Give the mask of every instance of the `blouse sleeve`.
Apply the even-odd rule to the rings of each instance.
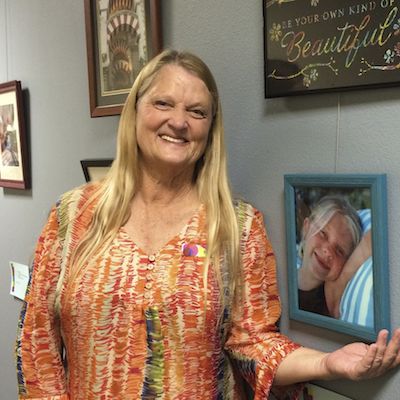
[[[276,371],[280,363],[285,356],[300,346],[294,343],[278,332],[277,323],[280,317],[281,310],[276,277],[276,269],[274,253],[265,231],[262,216],[259,211],[255,211],[248,236],[242,251],[243,274],[242,279],[242,297],[233,308],[232,315],[232,327],[226,344],[226,348],[238,370],[254,391],[254,399],[259,400],[268,398]],[[279,388],[279,399],[296,399],[301,388],[297,386],[283,389]]]
[[[19,399],[42,400],[68,400],[65,375],[62,356],[62,342],[54,308],[55,292],[60,270],[60,264],[61,242],[59,236],[59,227],[56,208],[53,208],[37,243],[30,282],[20,316],[16,348],[17,370]]]

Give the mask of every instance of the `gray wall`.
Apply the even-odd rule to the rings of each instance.
[[[164,45],[194,51],[206,61],[214,72],[222,95],[229,156],[229,168],[234,191],[244,196],[264,212],[267,228],[277,256],[283,311],[282,330],[295,340],[322,350],[332,350],[352,340],[347,336],[288,320],[283,192],[283,174],[288,173],[332,172],[343,173],[388,173],[389,238],[392,326],[400,325],[399,314],[394,311],[400,306],[399,273],[396,260],[400,255],[398,243],[399,235],[399,190],[400,161],[396,150],[400,148],[398,129],[400,122],[400,97],[398,88],[380,89],[265,100],[263,94],[263,30],[262,1],[224,0],[163,0]],[[51,205],[62,192],[83,182],[79,159],[91,157],[113,157],[118,117],[89,118],[83,2],[75,0],[0,0],[0,82],[16,79],[21,80],[26,95],[33,183],[32,191],[0,190],[0,219],[1,223],[0,264],[2,275],[0,282],[0,318],[1,324],[0,347],[0,400],[16,399],[16,386],[13,350],[17,320],[21,303],[9,295],[8,260],[28,263],[37,237]],[[361,383],[334,381],[323,384],[355,399],[395,399],[400,391],[400,374],[392,373],[383,378]]]

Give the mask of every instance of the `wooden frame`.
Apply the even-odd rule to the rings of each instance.
[[[0,175],[0,186],[7,188],[20,189],[29,189],[31,184],[30,179],[30,170],[29,165],[27,135],[25,125],[25,117],[21,86],[20,81],[10,81],[0,85],[0,140],[1,144]]]
[[[161,0],[144,0],[132,2],[132,9],[128,10],[121,4],[119,9],[100,9],[100,0],[84,0],[87,50],[90,108],[91,117],[115,115],[120,114],[125,100],[136,77],[142,67],[148,60],[161,51],[162,45],[161,14]]]
[[[270,98],[311,93],[398,85],[400,81],[400,21],[398,13],[398,2],[394,0],[363,2],[356,0],[338,0],[334,2],[318,0],[263,0],[264,18],[265,97]]]
[[[289,315],[291,319],[319,326],[368,340],[374,340],[380,329],[390,327],[388,272],[387,216],[386,205],[386,175],[323,174],[321,175],[285,175],[284,179],[289,291]],[[370,235],[373,244],[369,248],[372,255],[357,263],[355,268],[349,269],[354,259],[354,250],[349,244],[354,236],[344,244],[329,231],[334,214],[315,216],[316,205],[321,205],[321,199],[327,200],[327,196],[335,196],[345,200],[351,209],[356,212],[356,217],[362,227],[358,237],[366,243],[365,239]],[[340,313],[336,315],[324,307],[326,296],[326,282],[313,291],[303,288],[304,282],[300,283],[302,268],[319,272],[322,264],[331,271],[333,267],[330,261],[322,261],[326,243],[330,243],[326,254],[341,250],[345,255],[336,278],[332,275],[326,276],[325,281],[336,279],[343,271],[352,275],[340,299]],[[309,227],[313,220],[317,222],[312,231]],[[340,237],[346,237],[341,230]],[[349,231],[349,221],[345,233]],[[313,241],[306,242],[310,236]],[[348,251],[343,251],[348,246]]]
[[[100,180],[105,177],[111,166],[114,159],[106,159],[85,159],[80,161],[82,167],[86,182]]]

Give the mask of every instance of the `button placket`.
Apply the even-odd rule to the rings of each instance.
[[[147,269],[145,277],[146,281],[145,285],[144,286],[144,298],[147,300],[151,299],[152,295],[151,288],[152,290],[153,284],[154,275],[153,271],[155,266],[155,262],[156,258],[155,255],[149,255],[148,257],[148,261],[146,269]]]

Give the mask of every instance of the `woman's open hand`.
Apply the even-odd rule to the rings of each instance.
[[[355,380],[359,380],[371,378],[379,376],[400,364],[400,329],[396,329],[392,338],[387,343],[388,337],[388,330],[381,330],[378,335],[376,342],[369,345],[362,343],[353,343],[345,346],[333,352],[326,355],[323,360],[326,369],[332,377],[345,378]]]

